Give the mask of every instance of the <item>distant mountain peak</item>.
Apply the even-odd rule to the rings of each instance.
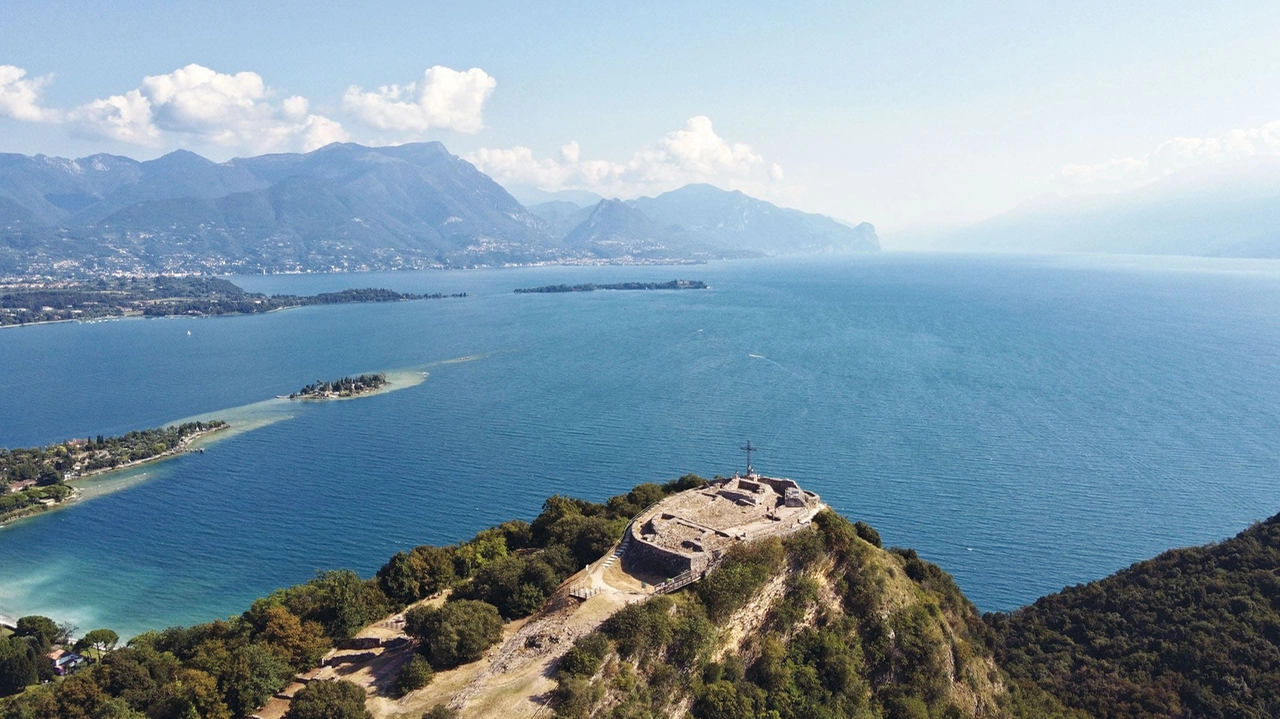
[[[0,274],[186,271],[203,272],[390,269],[605,259],[618,262],[684,261],[798,252],[865,250],[877,247],[873,228],[847,228],[825,217],[780,208],[738,192],[698,183],[651,198],[624,200],[580,192],[528,208],[474,166],[435,141],[378,147],[337,142],[307,153],[280,153],[215,162],[183,149],[143,163],[105,153],[78,159],[0,155]]]

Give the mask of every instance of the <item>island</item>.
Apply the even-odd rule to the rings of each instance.
[[[192,442],[203,435],[226,428],[228,423],[218,420],[185,423],[166,427],[130,432],[120,436],[76,439],[35,448],[0,449],[0,523],[46,510],[74,497],[75,493],[69,482],[175,455],[188,450]]]
[[[354,377],[345,377],[332,381],[324,381],[318,380],[287,396],[288,399],[333,399],[354,397],[374,392],[386,386],[388,382],[386,375],[382,373],[364,374]]]
[[[162,276],[104,278],[87,281],[29,282],[0,287],[0,326],[132,316],[160,317],[165,316],[210,316],[234,314],[254,314],[300,306],[378,302],[392,302],[466,297],[466,293],[444,294],[414,294],[374,288],[353,289],[309,295],[270,295],[248,292],[226,279],[210,277],[160,275]]]
[[[570,285],[562,284],[528,288],[518,288],[513,291],[518,294],[545,293],[588,292],[599,290],[693,290],[708,289],[708,285],[703,281],[677,279],[667,282],[631,282],[608,284],[589,284]]]

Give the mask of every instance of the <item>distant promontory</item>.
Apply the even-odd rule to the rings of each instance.
[[[599,290],[693,290],[707,289],[708,285],[703,281],[677,279],[667,282],[631,282],[608,284],[584,284],[570,285],[564,284],[527,288],[518,288],[513,291],[518,294],[545,293],[587,292]]]
[[[0,326],[71,320],[86,320],[126,316],[207,316],[233,314],[255,314],[286,308],[315,305],[402,301],[446,298],[444,294],[413,294],[375,288],[350,289],[313,295],[270,295],[248,292],[226,279],[206,277],[161,276],[147,277],[120,277],[74,282],[38,282],[20,283],[0,291]],[[466,293],[446,295],[452,298],[466,297]]]

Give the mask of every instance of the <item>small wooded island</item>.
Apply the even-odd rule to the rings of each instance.
[[[354,377],[345,377],[332,381],[324,381],[318,380],[289,395],[288,399],[330,399],[354,397],[376,391],[387,385],[388,381],[385,374],[381,373],[374,374],[364,374]]]
[[[708,289],[708,285],[701,281],[676,279],[668,282],[630,282],[610,284],[589,284],[569,285],[563,284],[529,288],[518,288],[513,291],[518,294],[542,293],[588,292],[598,290],[692,290]]]
[[[155,276],[106,278],[82,282],[30,283],[0,289],[0,326],[71,320],[83,320],[127,316],[207,316],[233,314],[253,314],[299,306],[377,302],[389,302],[466,297],[466,293],[444,294],[414,294],[374,288],[352,289],[306,296],[294,295],[269,295],[248,292],[226,279],[206,277]]]
[[[8,449],[0,448],[0,523],[43,511],[72,497],[74,490],[65,482],[84,478],[177,454],[186,450],[197,437],[227,427],[227,422],[213,420],[206,422],[191,422],[173,426],[131,432],[117,437],[74,439],[41,447]]]

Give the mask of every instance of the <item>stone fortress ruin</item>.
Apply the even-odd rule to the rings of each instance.
[[[695,581],[718,564],[735,543],[789,534],[806,526],[824,506],[816,494],[802,489],[791,479],[769,477],[758,474],[748,465],[747,474],[713,480],[708,486],[678,493],[660,501],[637,516],[628,529],[623,541],[627,546],[624,561],[629,566],[646,573],[684,579],[681,584]]]

